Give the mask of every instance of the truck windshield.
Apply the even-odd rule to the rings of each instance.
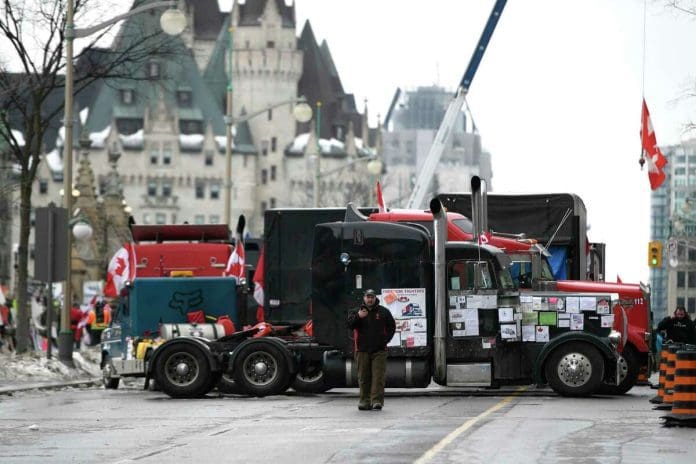
[[[510,270],[511,277],[514,283],[517,288],[526,289],[532,288],[532,267],[531,256],[527,254],[521,254],[517,255],[510,255],[512,263]],[[548,261],[545,256],[541,256],[541,267],[540,278],[543,280],[555,280]]]
[[[460,218],[462,219],[455,219],[451,222],[457,227],[464,232],[468,234],[473,234],[473,225],[471,221],[469,219],[465,218]]]

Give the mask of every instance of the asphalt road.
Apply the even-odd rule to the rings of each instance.
[[[466,393],[434,390],[390,391],[383,411],[358,411],[356,390],[345,389],[314,396],[287,395],[265,398],[213,395],[201,400],[174,400],[159,392],[149,392],[133,387],[108,391],[98,388],[87,388],[23,392],[0,397],[0,463],[158,463],[199,462],[352,463],[356,462],[411,463],[551,463],[694,462],[696,455],[696,429],[662,426],[662,412],[652,410],[648,400],[656,391],[638,386],[626,396],[573,399],[557,397],[545,391]]]

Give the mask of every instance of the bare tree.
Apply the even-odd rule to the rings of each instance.
[[[5,141],[10,160],[19,170],[18,181],[12,188],[19,191],[19,225],[18,263],[15,296],[18,305],[17,336],[17,352],[28,350],[29,316],[27,308],[28,250],[32,204],[32,188],[44,149],[45,136],[50,126],[55,123],[63,112],[64,101],[60,96],[64,89],[66,4],[62,1],[22,0],[3,0],[0,4],[0,41],[4,55],[0,65],[0,141]],[[98,80],[147,78],[139,71],[151,56],[177,55],[183,52],[180,41],[171,39],[156,29],[147,26],[147,12],[133,17],[119,30],[113,49],[100,49],[96,45],[109,31],[92,36],[89,43],[75,58],[74,93],[78,94]],[[75,0],[75,18],[98,8],[97,1]],[[144,1],[136,0],[134,6]]]

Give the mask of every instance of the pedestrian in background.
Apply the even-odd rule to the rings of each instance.
[[[668,316],[661,320],[657,327],[658,334],[657,335],[656,346],[658,354],[662,348],[663,341],[671,341],[677,343],[696,343],[696,329],[694,323],[690,318],[683,306],[678,306],[675,310],[672,316]]]
[[[364,292],[362,305],[350,311],[347,320],[348,327],[354,331],[355,343],[356,348],[355,357],[358,369],[358,378],[360,390],[360,397],[358,405],[358,410],[382,410],[384,403],[385,376],[387,359],[387,345],[395,333],[395,321],[388,309],[380,305],[374,290],[370,289]]]

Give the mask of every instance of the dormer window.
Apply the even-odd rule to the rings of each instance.
[[[189,120],[181,119],[179,122],[179,129],[181,134],[203,134],[203,125],[202,121],[198,120]]]
[[[122,104],[127,105],[132,105],[134,102],[134,93],[133,89],[121,89],[120,92],[120,99]]]
[[[181,89],[177,91],[177,99],[179,107],[187,107],[187,108],[192,106],[192,94],[191,90],[187,89]]]
[[[156,79],[160,77],[160,63],[159,63],[155,61],[150,61],[148,64],[148,77],[152,79]]]

